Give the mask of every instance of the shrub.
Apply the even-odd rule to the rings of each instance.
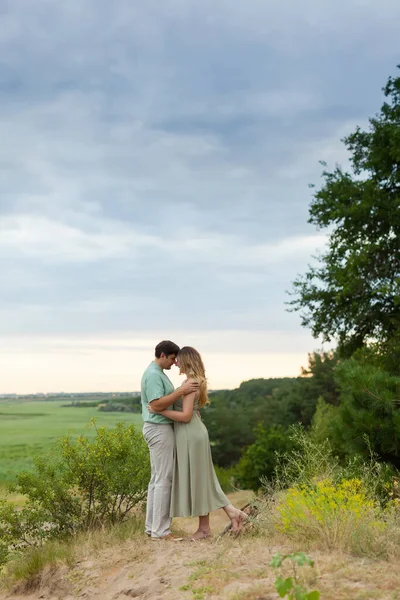
[[[94,439],[89,439],[82,435],[75,439],[69,435],[59,440],[57,453],[52,456],[35,458],[35,472],[17,474],[17,484],[10,486],[10,490],[26,496],[26,504],[21,511],[8,501],[0,502],[0,537],[3,544],[0,548],[0,560],[5,561],[8,553],[21,550],[29,546],[39,546],[50,539],[66,537],[77,532],[122,522],[139,502],[144,499],[150,474],[150,466],[147,446],[141,433],[134,428],[120,423],[114,429],[98,428]]]
[[[314,438],[312,431],[310,436],[301,426],[291,427],[290,436],[294,444],[294,449],[279,458],[276,469],[275,489],[285,489],[294,485],[312,485],[316,480],[325,479],[331,479],[336,483],[350,479],[360,479],[369,498],[376,500],[383,506],[389,501],[400,494],[399,484],[400,474],[394,466],[379,461],[378,457],[370,447],[369,440],[365,439],[365,446],[368,450],[368,456],[355,454],[344,462],[340,462],[334,452],[328,439],[320,440]]]
[[[314,542],[325,547],[336,547],[360,554],[398,558],[400,545],[400,475],[392,466],[379,462],[375,454],[370,449],[368,459],[357,454],[344,464],[340,463],[333,453],[328,440],[317,442],[300,427],[294,427],[290,433],[296,443],[296,448],[279,459],[275,482],[264,481],[264,495],[257,499],[258,518],[256,524],[257,531],[268,531],[270,536],[278,531],[303,544]]]
[[[308,484],[316,478],[336,477],[340,470],[339,460],[334,455],[330,444],[328,440],[316,441],[306,432],[302,426],[292,426],[289,432],[289,438],[293,445],[293,449],[279,457],[275,469],[275,484],[278,489],[284,489],[295,484]]]
[[[292,538],[303,542],[320,541],[326,549],[338,547],[348,550],[354,550],[356,545],[362,547],[364,539],[366,543],[371,543],[375,534],[386,529],[386,525],[378,503],[368,497],[368,493],[360,479],[344,480],[337,484],[331,479],[317,481],[312,485],[300,485],[289,488],[279,501],[277,508],[277,529]]]
[[[150,475],[150,466],[147,446],[141,433],[136,430],[133,425],[127,427],[120,422],[114,429],[108,429],[104,427],[97,429],[97,436],[92,440],[80,435],[75,441],[70,436],[61,439],[60,443],[62,458],[70,475],[72,486],[80,491],[80,499],[82,510],[80,519],[81,526],[89,528],[106,522],[112,524],[122,521],[132,508],[140,501],[144,499]]]
[[[379,461],[377,455],[370,449],[369,440],[365,440],[366,446],[369,448],[370,454],[368,459],[360,455],[355,455],[347,461],[340,471],[340,478],[347,479],[358,478],[362,480],[369,497],[376,499],[383,508],[396,497],[398,497],[400,492],[398,484],[400,475],[396,468],[392,465],[384,463]]]

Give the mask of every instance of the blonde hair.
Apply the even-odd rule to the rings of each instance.
[[[192,347],[187,346],[180,349],[178,355],[180,363],[180,374],[186,374],[188,378],[191,378],[199,382],[199,407],[202,407],[209,403],[207,388],[207,382],[204,365],[200,353]]]

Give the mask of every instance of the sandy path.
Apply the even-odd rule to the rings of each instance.
[[[186,584],[191,572],[203,561],[210,560],[218,554],[218,548],[223,546],[225,542],[215,542],[218,535],[230,521],[221,509],[210,514],[211,529],[214,535],[212,539],[200,542],[181,542],[151,541],[144,536],[115,548],[105,550],[92,557],[85,557],[72,570],[65,567],[50,569],[43,575],[40,588],[31,593],[16,592],[0,595],[0,600],[70,600],[74,599],[97,600],[113,600],[131,598],[170,600],[178,598],[190,598],[194,593],[178,589]],[[197,528],[197,519],[174,519],[173,526],[175,531],[189,534]],[[230,499],[238,507],[244,506],[252,496],[249,492],[240,492],[230,495]]]
[[[34,593],[17,592],[0,595],[0,600],[128,600],[132,598],[147,600],[275,600],[278,596],[273,585],[276,574],[268,565],[273,554],[278,551],[284,552],[293,549],[271,546],[266,538],[245,537],[234,539],[227,536],[217,539],[217,535],[224,529],[227,519],[223,511],[217,511],[210,516],[215,538],[199,542],[153,542],[142,536],[114,548],[101,551],[92,556],[86,556],[70,570],[64,566],[55,568],[43,574],[42,581]],[[307,572],[308,589],[320,589],[322,600],[356,600],[377,598],[381,600],[400,600],[400,572],[390,563],[364,558],[359,559],[338,553],[311,552],[317,566]],[[194,531],[197,522],[188,519],[178,519],[173,523],[180,529],[189,533]],[[250,497],[243,492],[231,496],[233,503],[242,507]]]

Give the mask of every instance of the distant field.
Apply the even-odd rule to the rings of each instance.
[[[140,415],[132,413],[114,413],[100,412],[94,407],[70,408],[64,408],[60,405],[66,402],[25,402],[12,401],[8,402],[0,402],[0,483],[13,480],[15,472],[31,469],[32,465],[32,459],[36,455],[50,450],[58,438],[69,433],[76,434],[94,435],[93,427],[86,428],[92,416],[96,418],[97,424],[112,427],[118,422],[131,423],[141,427],[142,420]]]

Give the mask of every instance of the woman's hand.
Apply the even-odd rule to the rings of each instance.
[[[159,414],[163,411],[157,411],[152,408],[151,403],[147,405],[147,408],[150,413],[155,414]]]

